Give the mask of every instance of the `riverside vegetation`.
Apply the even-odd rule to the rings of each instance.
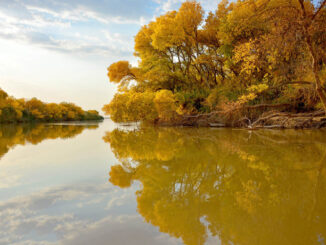
[[[325,86],[326,74],[326,1],[288,0],[245,0],[233,2],[222,0],[215,12],[205,13],[197,1],[185,1],[178,11],[170,11],[142,27],[135,37],[135,55],[139,61],[137,67],[133,66],[127,61],[119,61],[110,65],[107,72],[111,82],[118,84],[118,91],[111,102],[102,109],[116,122],[139,121],[172,125],[186,125],[256,127],[325,127],[326,90]]]
[[[0,88],[0,123],[10,123],[33,122],[47,122],[70,121],[99,120],[103,119],[96,110],[91,110],[85,111],[80,107],[72,103],[68,103],[64,102],[59,104],[53,103],[45,103],[35,98],[29,100],[23,99],[18,99],[11,97],[4,91]]]

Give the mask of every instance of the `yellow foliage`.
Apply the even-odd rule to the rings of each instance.
[[[160,91],[156,93],[155,97],[154,102],[160,118],[165,120],[169,120],[172,119],[175,114],[176,109],[174,96],[172,92],[168,90],[160,90]]]
[[[154,105],[154,101],[155,94],[149,91],[142,93],[137,92],[133,91],[127,91],[129,92],[120,93],[116,94],[110,104],[104,106],[103,110],[106,114],[111,116],[111,119],[116,122],[124,122],[141,121],[139,120],[148,121],[154,121],[157,116],[157,113]]]
[[[268,85],[264,84],[259,84],[257,85],[253,85],[247,88],[247,90],[249,93],[245,95],[242,95],[238,100],[239,103],[242,104],[249,103],[247,102],[252,101],[257,98],[259,94],[265,91],[269,88]]]
[[[16,99],[7,95],[4,91],[0,89],[0,123],[19,122],[42,121],[55,121],[78,120],[98,120],[102,119],[98,112],[94,110],[87,112],[83,110],[78,106],[74,104],[70,103],[62,103],[58,104],[54,103],[45,103],[35,98],[29,100],[21,99]]]
[[[130,66],[128,61],[120,61],[110,65],[110,66],[108,69],[108,76],[111,82],[120,83],[122,79],[129,75],[130,75]]]
[[[312,2],[306,1],[302,4],[297,0],[245,0],[230,3],[224,0],[218,6],[217,11],[206,14],[198,1],[184,1],[178,10],[165,13],[141,28],[135,38],[135,55],[139,60],[138,67],[131,67],[127,61],[120,61],[112,64],[109,68],[109,76],[111,81],[119,84],[119,92],[109,107],[104,107],[111,117],[126,120],[146,118],[146,116],[136,117],[127,113],[134,114],[132,105],[122,105],[126,102],[138,101],[139,93],[149,92],[154,94],[160,91],[170,91],[170,99],[165,104],[170,106],[155,106],[160,119],[169,120],[174,120],[174,112],[182,115],[186,111],[191,114],[208,112],[220,107],[236,108],[247,103],[258,104],[276,104],[282,101],[293,100],[288,96],[294,86],[302,88],[310,83],[315,83],[315,92],[326,109],[325,71],[326,63],[325,55],[326,45],[325,39],[326,27],[326,20],[325,7],[317,8]],[[314,101],[313,107],[309,101],[304,100],[300,102],[306,110],[316,109],[318,102]],[[183,101],[173,101],[172,94],[189,94]],[[132,79],[132,86],[128,85]],[[133,99],[130,93],[138,93],[133,95]],[[118,105],[120,109],[112,107]],[[124,110],[121,114],[118,110]]]

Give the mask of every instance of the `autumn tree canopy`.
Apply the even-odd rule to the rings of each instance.
[[[206,13],[197,1],[185,1],[178,11],[169,11],[141,28],[135,38],[134,54],[139,60],[138,67],[132,67],[128,61],[118,61],[107,68],[110,81],[119,84],[119,90],[110,104],[102,109],[116,121],[132,121],[177,120],[179,116],[200,114],[220,110],[226,110],[235,106],[240,107],[265,104],[270,105],[287,104],[287,110],[296,111],[310,111],[326,108],[326,91],[325,87],[326,73],[326,13],[325,0],[318,2],[299,0],[248,0],[233,2],[222,0],[215,12]],[[155,99],[159,93],[170,97],[166,101],[173,104],[164,108],[169,108],[169,112],[161,113]],[[144,114],[138,111],[149,112]]]
[[[72,103],[63,102],[59,104],[55,103],[46,103],[34,98],[28,100],[24,99],[17,99],[13,97],[8,96],[6,92],[0,89],[0,123],[27,122],[40,121],[44,122],[65,121],[93,120],[100,120],[104,118],[95,110],[85,111],[80,107]]]

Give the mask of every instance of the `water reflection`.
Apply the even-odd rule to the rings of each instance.
[[[203,244],[212,237],[218,237],[221,244],[324,244],[326,236],[326,131],[258,131],[194,129],[168,128],[144,128],[139,130],[129,131],[116,129],[106,134],[104,140],[109,143],[120,164],[110,167],[110,182],[122,188],[129,188],[134,180],[142,184],[141,190],[137,191],[137,209],[147,222],[173,237],[181,238],[186,245]]]
[[[73,245],[106,244],[123,245],[127,244],[140,245],[182,245],[181,241],[159,232],[157,228],[143,221],[142,217],[136,211],[137,205],[134,192],[140,187],[136,184],[127,189],[122,189],[111,184],[107,180],[108,163],[115,163],[116,159],[106,143],[101,139],[106,131],[113,130],[116,126],[111,120],[104,120],[99,126],[75,125],[24,125],[7,127],[1,130],[2,154],[10,149],[11,150],[0,159],[0,245],[45,245],[56,244]],[[78,135],[78,137],[62,140],[61,138],[72,137]],[[16,144],[26,144],[12,149]],[[95,130],[82,130],[87,128],[98,128]],[[29,144],[43,141],[36,145]]]
[[[97,124],[90,125],[86,124],[79,124],[81,125],[74,124],[68,125],[70,124],[23,124],[17,125],[9,124],[7,125],[0,125],[0,158],[7,153],[10,149],[16,145],[25,145],[26,143],[37,144],[47,139],[53,139],[62,138],[60,139],[70,138],[74,137],[82,133],[84,129],[94,129],[99,128]]]

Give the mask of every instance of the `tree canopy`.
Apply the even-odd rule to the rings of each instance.
[[[218,6],[217,10],[206,14],[200,4],[195,1],[185,1],[178,11],[167,12],[141,28],[135,38],[134,55],[139,59],[138,66],[132,67],[128,61],[118,61],[107,68],[110,81],[118,84],[119,90],[109,105],[104,106],[103,110],[118,122],[135,120],[139,121],[174,120],[181,115],[192,115],[237,107],[265,104],[271,105],[284,104],[289,105],[287,109],[293,111],[310,111],[326,108],[326,91],[325,87],[326,75],[326,13],[325,0],[317,3],[309,0],[247,0],[232,2],[222,0]],[[168,118],[160,112],[155,99],[158,93],[169,95],[169,114]],[[138,111],[148,111],[149,115],[142,113]]]

